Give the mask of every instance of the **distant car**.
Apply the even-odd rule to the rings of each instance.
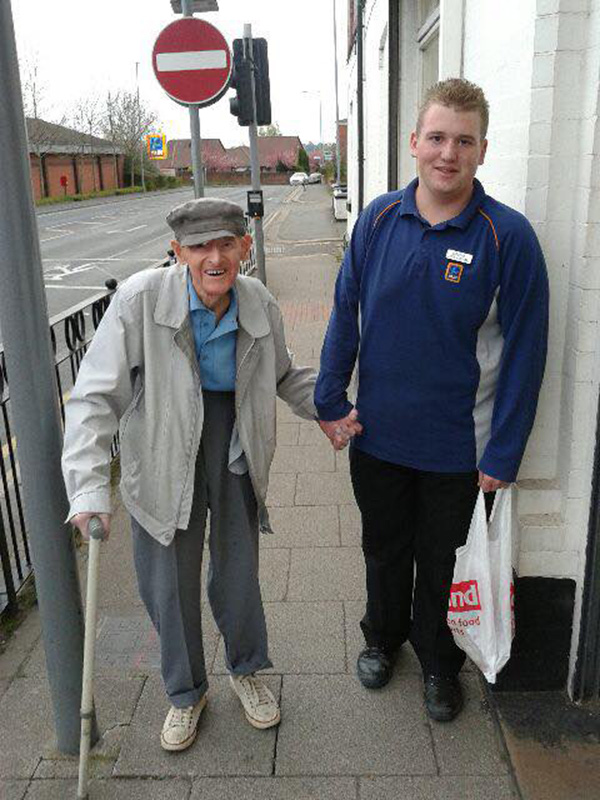
[[[313,172],[315,173],[311,173],[308,177],[308,182],[312,184],[313,183],[317,183],[315,184],[321,183],[322,179],[322,176],[320,172]]]
[[[303,185],[309,182],[309,176],[304,172],[297,172],[292,174],[289,180],[290,185]]]

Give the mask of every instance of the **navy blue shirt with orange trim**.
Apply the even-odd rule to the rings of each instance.
[[[523,215],[488,196],[477,179],[469,205],[456,217],[433,227],[419,214],[415,199],[417,179],[400,192],[387,193],[374,200],[359,217],[337,279],[334,304],[321,355],[321,367],[314,400],[321,420],[337,420],[352,410],[346,392],[358,357],[358,388],[356,406],[364,431],[352,445],[382,460],[427,471],[458,472],[480,469],[498,480],[514,481],[534,420],[546,360],[548,317],[548,281],[543,255],[533,229]]]

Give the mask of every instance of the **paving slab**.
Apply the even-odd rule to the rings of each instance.
[[[335,452],[327,440],[323,436],[323,442],[318,444],[302,446],[298,445],[290,446],[278,445],[271,469],[271,474],[282,473],[305,473],[335,471]]]
[[[203,713],[199,724],[198,739],[187,751],[175,754],[166,752],[160,747],[159,735],[168,707],[159,679],[148,678],[135,714],[133,723],[128,729],[114,771],[115,777],[204,775],[217,777],[223,775],[271,775],[275,753],[276,730],[256,730],[246,722],[239,700],[230,687],[228,677],[211,677],[207,706]],[[280,680],[276,675],[265,678],[277,698],[280,694]]]
[[[434,775],[437,771],[430,732],[423,712],[418,678],[407,675],[405,681],[376,692],[369,692],[350,676],[284,676],[282,690],[282,709],[288,724],[281,727],[278,740],[276,775],[387,775],[391,774]]]
[[[523,800],[586,800],[600,795],[600,761],[598,757],[600,740],[600,705],[597,700],[573,705],[565,691],[541,692],[494,692],[493,697],[510,757]]]
[[[296,601],[323,600],[359,600],[366,597],[365,584],[365,570],[362,552],[359,547],[341,547],[337,548],[309,548],[292,551],[288,595],[288,599]]]
[[[277,446],[286,445],[294,445],[298,444],[300,424],[288,422],[289,423],[279,423],[277,426]]]
[[[462,673],[461,680],[465,697],[465,706],[462,712],[450,725],[432,722],[431,726],[441,775],[497,775],[506,774],[509,770],[509,765],[503,756],[493,715],[484,694],[479,675]]]
[[[190,800],[358,800],[356,779],[340,778],[290,778],[270,777],[268,778],[247,778],[215,779],[209,778],[195,781]]]
[[[29,781],[5,781],[0,777],[0,800],[23,800],[29,784]]]
[[[265,603],[265,614],[268,628],[270,656],[274,666],[269,672],[291,674],[312,674],[345,673],[344,615],[342,603]],[[224,646],[221,641],[216,661],[222,665],[214,670],[225,673],[224,658]]]
[[[90,800],[188,800],[190,791],[190,781],[178,779],[155,779],[121,780],[113,778],[109,780],[99,780],[91,781],[89,787],[89,794]],[[37,780],[32,782],[25,800],[65,800],[77,797],[77,780]]]
[[[334,451],[335,457],[335,471],[342,471],[349,472],[349,449],[347,445],[343,450]]]
[[[38,764],[41,752],[53,745],[54,739],[53,720],[46,679],[42,678],[15,678],[0,703],[0,775],[6,779],[27,779],[32,776]]]
[[[268,492],[266,502],[267,507],[289,506],[294,505],[294,499],[296,491],[296,487],[297,475],[288,473],[274,473],[270,475]]]
[[[287,404],[282,400],[278,398],[276,403],[277,425],[284,423],[299,423],[299,417],[293,413]]]
[[[120,750],[125,727],[130,724],[144,683],[144,678],[124,676],[120,677],[100,677],[95,680],[94,693],[101,739],[91,751],[90,762],[90,775],[96,777],[109,777]],[[34,773],[34,778],[67,778],[76,777],[78,773],[78,758],[64,755],[56,750],[53,742],[45,747],[41,753],[41,759]]]
[[[327,442],[327,439],[319,426],[313,423],[301,422],[299,428],[299,435],[298,444],[305,446],[310,445],[315,445],[319,444],[323,441]]]
[[[513,790],[512,783],[508,777],[471,777],[459,776],[451,778],[445,777],[414,777],[399,776],[380,778],[361,778],[359,785],[359,800],[484,800],[517,800],[518,796]]]
[[[339,506],[341,544],[345,546],[360,546],[362,541],[362,526],[360,513],[358,508],[355,503],[345,504]]]
[[[275,534],[262,536],[260,540],[261,548],[284,547],[298,548],[317,547],[331,547],[340,545],[338,507],[333,505],[316,507],[300,506],[273,508],[269,511],[270,520]]]
[[[299,474],[295,496],[295,505],[315,505],[348,504],[354,502],[354,498],[349,475],[344,472],[319,473],[307,474]]]
[[[33,608],[23,620],[0,651],[0,681],[7,680],[18,674],[22,665],[27,659],[41,636],[41,627],[39,609]]]
[[[261,594],[264,601],[283,601],[287,595],[290,566],[290,550],[282,548],[267,548],[260,551],[259,576]]]

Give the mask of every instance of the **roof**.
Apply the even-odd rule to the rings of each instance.
[[[274,168],[279,160],[291,167],[296,164],[299,149],[304,149],[301,141],[298,136],[259,136],[257,140],[258,144],[259,158],[261,167],[269,167]]]
[[[250,166],[250,150],[248,146],[238,146],[231,148],[227,148],[226,152],[229,169],[235,169],[246,168]]]
[[[59,124],[47,122],[38,118],[26,118],[26,124],[29,143],[29,151],[33,153],[42,148],[45,153],[86,153],[93,152],[97,154],[109,153],[113,154],[115,150],[112,143],[108,140],[85,133]],[[123,153],[122,149],[116,147],[116,153]]]
[[[191,139],[177,139],[175,140],[169,140],[167,148],[168,157],[161,162],[160,169],[182,169],[191,168],[192,163],[191,152]],[[227,153],[220,139],[202,139],[201,145],[203,165],[209,169],[221,169],[226,168],[227,162]]]

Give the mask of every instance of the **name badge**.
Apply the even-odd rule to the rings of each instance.
[[[473,255],[468,253],[465,253],[451,249],[448,249],[446,255],[446,259],[461,262],[468,265],[472,263]]]

